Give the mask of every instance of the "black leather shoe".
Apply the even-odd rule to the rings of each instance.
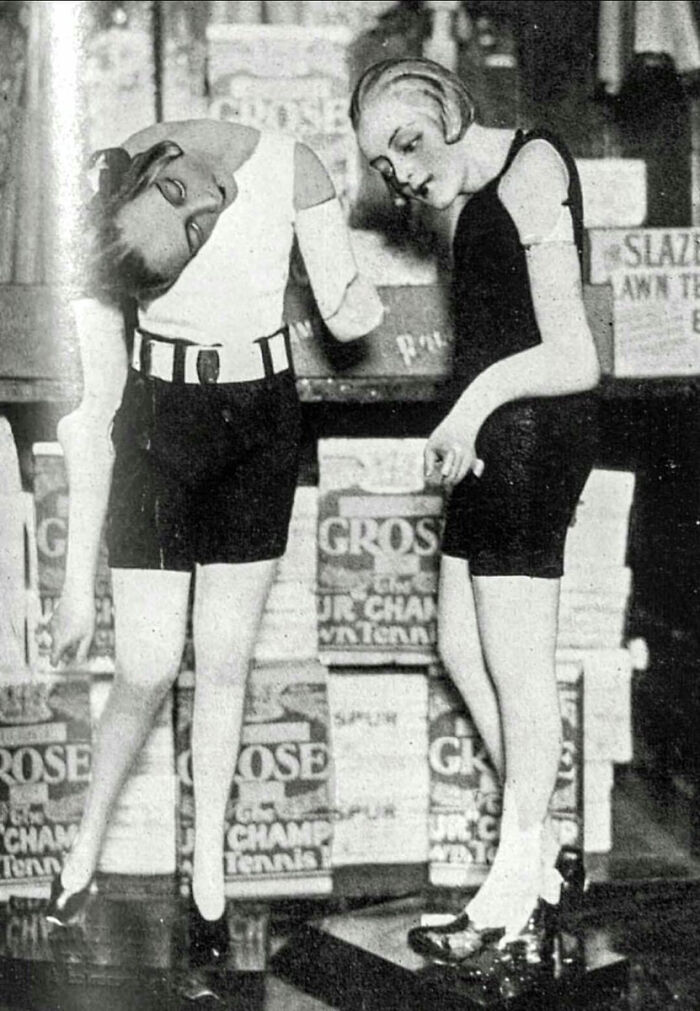
[[[586,885],[585,869],[583,854],[581,850],[571,846],[563,846],[560,850],[555,867],[562,877],[561,896],[561,905],[564,912],[572,912],[580,909],[583,904]]]
[[[408,943],[412,950],[421,955],[444,962],[457,963],[473,955],[485,946],[496,942],[504,935],[504,928],[493,928],[477,929],[466,912],[446,924],[434,926],[420,926],[412,928],[407,935]]]
[[[194,966],[200,966],[220,963],[227,955],[229,948],[229,935],[226,911],[216,920],[209,920],[203,917],[192,895],[190,897],[188,930],[189,939],[190,963]]]
[[[61,871],[53,877],[50,896],[44,914],[46,920],[60,926],[67,926],[78,918],[85,907],[89,898],[91,883],[78,892],[67,893],[61,881]]]
[[[498,990],[502,996],[511,996],[520,989],[526,988],[532,981],[550,970],[559,923],[558,908],[540,899],[525,927],[515,938],[500,943],[485,945],[471,957],[461,961],[459,967],[459,974],[464,978]],[[507,993],[508,988],[512,988],[513,993]]]

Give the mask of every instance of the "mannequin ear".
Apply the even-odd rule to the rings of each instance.
[[[98,150],[88,160],[87,176],[94,195],[98,195],[103,200],[113,196],[119,189],[132,162],[130,155],[121,147]]]

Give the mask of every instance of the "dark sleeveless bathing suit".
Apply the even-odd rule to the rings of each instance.
[[[444,554],[467,559],[474,575],[523,575],[552,579],[562,575],[565,535],[594,459],[596,443],[595,398],[586,393],[556,397],[522,399],[502,405],[485,421],[477,440],[477,454],[485,462],[485,471],[479,479],[471,473],[453,490],[448,506],[442,548]],[[468,201],[461,213],[454,238],[453,310],[455,334],[454,399],[483,371],[496,362],[541,343],[532,300],[524,248],[514,222],[498,195],[499,181],[525,143],[535,139],[547,140],[563,158],[569,173],[567,205],[572,215],[575,242],[581,262],[583,253],[583,218],[581,190],[575,163],[565,145],[544,130],[524,134],[518,130],[501,173]]]

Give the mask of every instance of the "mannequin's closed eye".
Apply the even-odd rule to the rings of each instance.
[[[167,201],[174,206],[180,206],[186,201],[186,190],[184,184],[179,180],[174,178],[167,177],[157,180],[156,186]]]

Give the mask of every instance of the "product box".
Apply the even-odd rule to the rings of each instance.
[[[577,506],[572,524],[567,533],[565,553],[565,571],[568,577],[579,578],[579,572],[588,577],[592,567],[603,569],[617,569],[625,567],[630,516],[635,486],[635,476],[632,472],[594,469],[589,476]]]
[[[429,681],[429,730],[430,808],[429,827],[431,883],[438,886],[459,887],[478,885],[485,877],[498,847],[501,808],[501,791],[487,752],[459,695],[449,679],[436,673]],[[550,806],[550,812],[561,844],[583,847],[582,685],[580,664],[558,664],[557,674],[563,733],[563,749],[557,781]]]
[[[68,531],[69,497],[67,475],[62,451],[59,443],[36,443],[34,447],[34,487],[37,565],[37,585],[39,613],[33,629],[30,656],[34,670],[50,671],[51,638],[47,626],[62,591],[65,573]],[[111,584],[106,545],[101,541],[95,585],[96,615],[96,630],[86,666],[88,670],[101,673],[113,672],[114,666],[114,619]]]
[[[583,667],[584,703],[584,750],[586,761],[609,761],[620,764],[629,763],[633,757],[632,722],[632,683],[633,659],[630,650],[622,648],[600,648],[580,650],[561,650],[558,654],[559,659],[579,664]]]
[[[620,646],[624,635],[627,607],[631,586],[631,570],[625,567],[605,568],[596,566],[592,558],[590,567],[565,575],[561,585],[558,634],[558,645],[560,649],[569,647],[585,649],[616,648]]]
[[[51,880],[59,871],[76,835],[90,777],[92,756],[89,682],[86,677],[7,680],[0,685],[0,895],[47,896]]]
[[[427,676],[414,668],[412,672],[389,670],[331,670],[328,677],[333,761],[333,800],[334,830],[332,852],[332,866],[375,864],[426,863],[428,854],[427,824],[428,818],[428,767]]]
[[[235,897],[325,894],[331,891],[331,849],[329,721],[325,669],[313,662],[253,666],[248,680],[241,743],[227,810],[223,859],[227,895]],[[176,745],[179,786],[178,867],[184,881],[191,877],[195,827],[190,740],[194,695],[192,679],[183,674],[178,684],[176,698]]]
[[[339,195],[344,202],[350,202],[356,186],[357,151],[349,115],[350,90],[347,49],[352,37],[349,30],[341,26],[317,25],[298,25],[216,24],[207,27],[210,114],[213,118],[236,121],[265,131],[288,133],[309,144],[322,158],[332,177]]]
[[[320,661],[331,665],[422,664],[435,659],[437,628],[437,589],[443,502],[440,487],[427,485],[423,473],[423,439],[333,439],[319,441],[318,580],[318,644]]]

